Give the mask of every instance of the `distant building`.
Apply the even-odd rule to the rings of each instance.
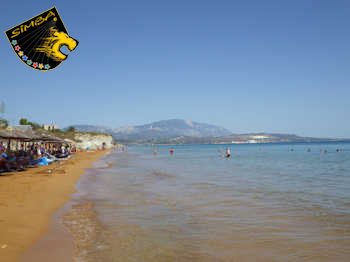
[[[28,131],[32,131],[32,126],[30,125],[17,125],[13,126],[8,126],[7,129],[10,130],[20,131],[24,132]]]
[[[47,130],[51,131],[52,130],[56,130],[60,128],[56,125],[45,125],[43,126],[45,130]]]
[[[252,135],[254,136],[249,136],[253,139],[265,139],[269,138],[269,136],[261,135]]]

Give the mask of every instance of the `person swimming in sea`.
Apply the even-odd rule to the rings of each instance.
[[[174,153],[174,148],[170,148],[170,154],[173,155]]]
[[[230,158],[231,154],[230,149],[228,148],[226,148],[226,153],[225,157],[228,158]]]
[[[153,152],[154,155],[157,155],[158,151],[157,153],[157,148],[154,147]]]

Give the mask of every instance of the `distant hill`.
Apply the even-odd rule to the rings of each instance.
[[[320,142],[343,141],[350,141],[350,139],[337,139],[321,138],[303,137],[291,134],[279,134],[257,133],[253,133],[249,134],[233,134],[228,136],[212,137],[214,136],[204,137],[200,137],[180,136],[169,138],[162,138],[154,139],[150,138],[131,141],[123,141],[127,143],[138,144],[235,144],[258,143],[272,143],[295,142]]]
[[[212,142],[216,144],[223,144],[232,143],[236,144],[243,143],[271,143],[292,142],[314,142],[337,141],[344,141],[347,139],[334,139],[326,138],[304,137],[293,134],[266,133],[249,133],[247,134],[233,134],[229,136],[225,136],[213,138]]]
[[[111,128],[99,126],[87,125],[73,125],[77,130],[87,132],[99,132],[111,134],[115,140],[121,143],[138,144],[229,144],[252,143],[266,143],[289,142],[314,142],[337,141],[350,141],[350,139],[335,139],[323,138],[303,137],[292,134],[260,133],[235,134],[224,128],[213,125],[178,119],[174,119],[170,120],[165,120],[143,125],[119,128]]]
[[[209,124],[179,119],[173,119],[169,120],[164,120],[148,124],[128,127],[116,128],[111,128],[99,126],[87,125],[73,125],[76,129],[80,131],[99,132],[103,132],[111,134],[116,140],[121,141],[134,141],[150,139],[167,139],[176,137],[180,136],[197,137],[222,136],[227,136],[232,134],[232,132],[222,127],[217,126]]]

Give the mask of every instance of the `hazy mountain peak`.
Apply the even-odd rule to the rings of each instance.
[[[134,126],[131,127],[111,128],[87,125],[75,125],[74,127],[81,131],[93,131],[97,132],[101,131],[106,132],[111,134],[118,140],[133,140],[146,139],[169,138],[180,136],[198,137],[215,136],[221,136],[230,135],[232,132],[224,128],[209,124],[195,122],[190,120],[176,119],[172,119],[168,120],[163,120],[147,124]]]
[[[350,141],[349,139],[332,139],[322,138],[302,137],[292,134],[284,134],[260,132],[259,133],[233,134],[227,129],[213,125],[186,120],[178,119],[172,119],[168,120],[163,120],[147,124],[128,127],[115,128],[111,128],[99,126],[87,125],[77,125],[73,126],[80,131],[102,132],[111,134],[115,140],[125,143],[158,144],[226,144],[255,143],[293,142],[332,141]]]

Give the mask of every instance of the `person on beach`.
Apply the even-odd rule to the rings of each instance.
[[[5,147],[2,141],[0,143],[0,151],[5,151]]]
[[[174,153],[174,148],[170,148],[170,154],[173,155]]]
[[[226,148],[226,153],[225,157],[228,158],[230,158],[231,154],[230,149],[228,148]]]
[[[40,147],[41,156],[42,154],[44,157],[45,152],[46,154],[45,145],[42,143]]]
[[[9,171],[10,170],[10,166],[8,162],[8,156],[5,152],[4,149],[0,148],[0,166],[4,167],[4,168],[5,171]]]
[[[153,154],[156,155],[157,155],[157,149],[155,147],[153,150]]]
[[[36,148],[36,152],[39,157],[41,157],[41,150],[39,145],[37,145]]]

